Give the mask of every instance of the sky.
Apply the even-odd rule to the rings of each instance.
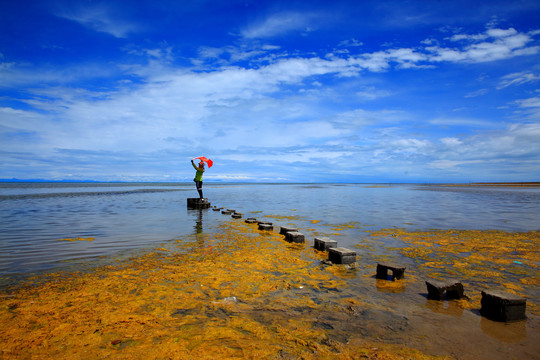
[[[211,1],[207,0],[161,1],[0,0],[0,179],[94,180],[99,181],[192,181],[194,174],[190,159],[205,155],[215,163],[204,175],[204,182],[411,182],[432,183],[463,182],[540,181],[540,1],[393,1],[367,0]]]

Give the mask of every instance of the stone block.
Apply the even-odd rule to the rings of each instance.
[[[406,267],[398,264],[393,264],[385,263],[387,264],[378,263],[377,266],[376,274],[376,278],[380,279],[384,279],[387,280],[388,278],[388,270],[392,271],[392,280],[398,280],[403,278]]]
[[[243,214],[241,213],[233,213],[232,216],[233,218],[238,219],[242,218]]]
[[[257,222],[258,221],[254,218],[249,218],[245,219],[245,222],[248,223],[252,224]]]
[[[234,212],[231,210],[225,209],[227,210],[222,210],[221,213],[225,215],[230,215]]]
[[[187,207],[190,209],[205,209],[210,208],[211,205],[207,198],[199,199],[201,198],[187,198]]]
[[[264,224],[259,224],[258,229],[260,230],[267,231],[271,231],[273,230],[273,226],[269,224],[266,224],[262,223]]]
[[[526,299],[513,294],[502,291],[492,290],[482,291],[481,308],[480,312],[485,317],[491,320],[506,322],[512,322],[526,319]]]
[[[337,241],[329,239],[330,238],[324,237],[320,237],[322,238],[315,238],[314,241],[314,248],[321,251],[325,251],[329,249],[329,248],[333,248],[337,247]]]
[[[258,221],[258,225],[265,224],[269,225],[273,225],[273,224],[272,222],[264,221]]]
[[[303,243],[305,242],[305,238],[303,234],[299,232],[295,231],[290,231],[286,233],[286,240],[290,242],[299,243]]]
[[[426,281],[427,288],[428,292],[428,298],[434,300],[443,300],[446,293],[446,299],[461,299],[464,295],[464,289],[462,283],[456,280],[450,279],[449,280],[443,281],[430,280]]]
[[[298,229],[290,227],[281,227],[280,230],[280,234],[282,235],[286,235],[287,232],[294,232],[298,231]]]
[[[334,248],[329,248],[328,251],[329,256],[328,260],[335,264],[350,264],[356,262],[356,252],[352,250],[341,247],[336,247]]]

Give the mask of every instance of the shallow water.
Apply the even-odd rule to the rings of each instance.
[[[135,183],[0,183],[0,275],[5,283],[14,277],[41,271],[88,265],[90,261],[136,249],[145,248],[201,230],[223,219],[211,211],[199,212],[186,210],[186,198],[197,196],[193,184]],[[429,185],[311,184],[204,184],[205,195],[215,206],[231,208],[252,216],[275,216],[276,222],[289,223],[304,229],[310,229],[313,235],[328,235],[336,232],[331,227],[354,222],[357,228],[340,230],[340,244],[344,246],[357,244],[363,236],[362,229],[372,230],[393,227],[413,229],[496,229],[510,231],[538,230],[540,224],[540,188],[454,188]],[[64,239],[76,241],[59,241]]]
[[[386,343],[407,345],[433,354],[450,355],[459,359],[485,359],[532,358],[539,353],[540,327],[537,298],[540,294],[537,286],[520,284],[520,276],[538,274],[537,266],[524,260],[501,267],[500,262],[493,262],[493,271],[505,277],[463,277],[472,309],[451,301],[438,302],[426,299],[425,279],[441,269],[425,267],[419,259],[404,256],[401,250],[408,246],[398,236],[431,229],[456,229],[522,231],[537,230],[540,223],[540,188],[456,188],[414,185],[270,184],[205,184],[205,194],[215,206],[230,208],[249,216],[272,221],[278,226],[289,225],[300,228],[309,245],[315,236],[329,236],[337,240],[339,245],[357,250],[358,267],[354,271],[337,270],[336,274],[347,286],[315,290],[302,285],[271,294],[267,301],[308,298],[320,305],[316,310],[308,306],[279,309],[256,307],[252,310],[241,302],[242,310],[230,316],[248,316],[262,323],[276,321],[285,324],[292,318],[305,322],[306,326],[324,330],[331,339],[342,342],[364,339]],[[134,184],[34,185],[19,189],[8,184],[0,197],[1,230],[0,251],[0,269],[5,285],[34,272],[61,269],[76,270],[121,260],[137,252],[158,247],[173,248],[177,238],[181,242],[199,234],[210,236],[232,219],[218,211],[186,209],[186,198],[197,196],[192,184]],[[500,286],[506,283],[520,285],[528,298],[528,320],[509,325],[493,322],[479,316],[479,291],[494,284]],[[381,260],[397,260],[407,265],[406,281],[396,283],[374,279],[374,265]],[[471,253],[444,253],[425,256],[467,256]],[[343,300],[354,299],[350,306],[343,306]],[[377,237],[372,235],[379,229],[387,229]],[[215,319],[230,318],[219,312]]]

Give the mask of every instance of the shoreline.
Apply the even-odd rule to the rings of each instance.
[[[479,183],[472,182],[474,183],[462,184],[442,184],[439,186],[458,187],[540,187],[540,182],[477,182]]]
[[[487,246],[482,252],[515,249],[514,235],[503,232],[467,231],[413,232],[397,229],[374,231],[355,249],[359,255],[356,266],[351,269],[341,265],[324,266],[319,263],[327,256],[306,245],[289,244],[278,233],[257,231],[255,226],[231,220],[217,227],[217,232],[196,234],[114,266],[105,266],[85,274],[53,280],[0,297],[0,319],[4,325],[0,338],[5,359],[55,354],[65,358],[142,357],[208,358],[212,356],[253,358],[347,358],[352,357],[403,359],[413,357],[423,359],[442,358],[472,359],[489,354],[492,360],[518,354],[509,350],[496,351],[503,343],[520,343],[519,354],[526,355],[538,350],[537,341],[540,324],[536,299],[528,305],[529,320],[508,326],[486,320],[475,313],[479,305],[478,290],[487,286],[486,279],[509,285],[506,278],[498,279],[487,269],[482,273],[484,258],[472,258],[470,262],[479,264],[469,269],[453,262],[453,253],[468,250],[462,246]],[[464,279],[468,300],[436,302],[423,298],[425,274],[445,276],[442,270],[450,265],[462,273],[454,273]],[[402,251],[409,260],[405,280],[395,282],[374,279],[374,263],[393,254],[379,255],[373,250],[389,237],[403,241]],[[537,259],[538,253],[526,254],[528,247],[520,251],[532,265]],[[438,254],[440,247],[430,245],[435,236],[448,253]],[[537,242],[538,232],[517,234]]]

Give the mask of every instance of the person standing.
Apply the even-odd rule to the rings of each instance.
[[[198,166],[196,166],[193,160],[193,158],[191,161],[192,165],[196,171],[194,181],[196,185],[197,190],[201,199],[203,199],[203,194],[202,189],[203,181],[202,179],[205,168],[204,162],[201,160]]]

